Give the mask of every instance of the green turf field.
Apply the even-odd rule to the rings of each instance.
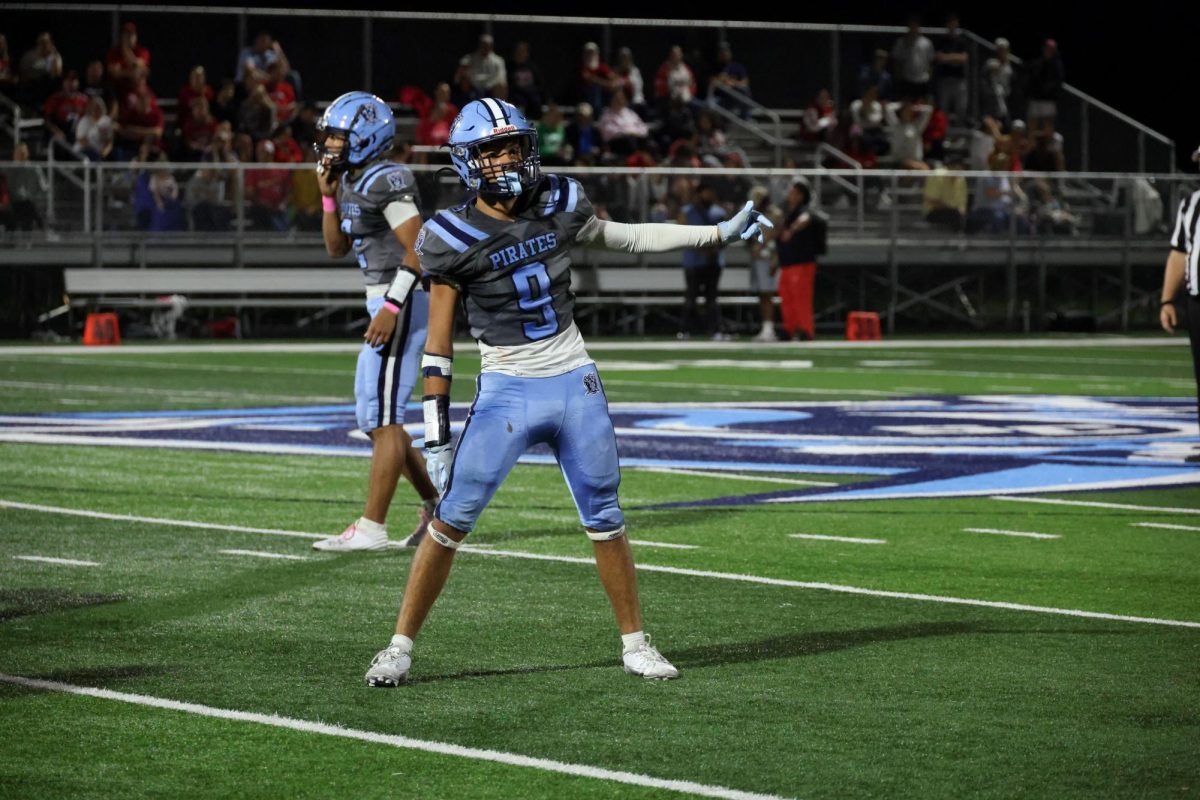
[[[319,554],[310,540],[338,532],[361,511],[366,458],[0,442],[0,675],[0,797],[631,797],[1200,797],[1200,486],[1183,484],[1151,489],[1034,495],[1094,505],[1044,504],[975,497],[664,508],[660,504],[867,480],[863,475],[728,470],[698,475],[625,468],[622,487],[648,631],[683,674],[677,682],[646,682],[621,672],[617,635],[569,494],[553,466],[519,465],[481,520],[416,645],[411,685],[388,691],[365,688],[361,674],[390,634],[412,553]],[[902,346],[835,348],[599,344],[594,349],[611,403],[880,401],[937,395],[1069,395],[1138,398],[1190,397],[1195,389],[1186,347],[1147,344],[942,347],[916,341]],[[0,417],[49,413],[227,409],[349,403],[353,353],[146,348],[92,352],[0,349]],[[456,360],[455,401],[470,401],[478,359],[465,346]],[[392,529],[411,526],[412,504],[401,486]],[[967,528],[1041,533],[1045,538],[967,532]],[[81,697],[78,687],[100,687],[114,694]],[[296,557],[284,560],[221,551],[250,551]]]

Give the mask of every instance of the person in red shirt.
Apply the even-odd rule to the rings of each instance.
[[[667,60],[660,65],[655,78],[655,94],[660,104],[665,107],[673,99],[677,99],[686,105],[692,103],[696,98],[697,85],[694,73],[684,60],[682,48],[674,45],[669,51]]]
[[[44,107],[45,120],[51,134],[56,138],[74,141],[74,131],[77,121],[83,114],[87,106],[88,96],[79,90],[78,73],[71,69],[64,77],[61,90],[50,96],[47,100]]]
[[[601,60],[598,44],[589,42],[584,45],[581,56],[580,77],[580,91],[583,100],[592,106],[594,114],[600,114],[606,104],[606,99],[615,88],[620,85],[620,80],[615,77],[610,67]]]
[[[139,77],[146,77],[149,73],[150,53],[146,48],[139,45],[136,25],[132,22],[126,22],[122,27],[118,41],[109,51],[106,58],[106,63],[109,75],[119,95],[124,93],[133,87]]]
[[[182,139],[181,156],[186,160],[200,160],[204,155],[215,137],[218,123],[211,115],[208,101],[202,95],[193,98],[187,121],[182,124],[181,131]]]
[[[203,66],[197,65],[189,72],[188,83],[179,91],[177,109],[178,117],[177,122],[180,128],[184,127],[190,117],[194,99],[202,97],[211,105],[214,95],[213,89],[206,81],[206,72]]]
[[[922,135],[924,151],[926,159],[940,162],[945,160],[945,141],[949,126],[947,114],[935,105]]]
[[[287,202],[291,188],[290,172],[273,167],[275,145],[269,140],[262,140],[256,146],[256,161],[265,164],[264,168],[246,169],[245,174],[245,194],[248,205],[249,218],[257,229],[282,232],[288,230]]]
[[[418,145],[439,147],[448,143],[450,128],[460,109],[450,101],[450,85],[444,82],[436,87],[432,104],[422,112],[416,130],[415,137]]]
[[[118,116],[118,140],[126,154],[137,152],[146,140],[150,139],[155,147],[159,146],[163,132],[164,118],[156,96],[143,77],[138,80],[133,89],[125,94],[122,100]]]
[[[294,137],[291,127],[283,124],[272,134],[272,142],[274,146],[274,153],[273,157],[274,163],[300,163],[305,161],[305,154],[300,145]]]
[[[281,125],[288,123],[296,115],[296,97],[294,87],[285,79],[284,64],[280,61],[275,61],[268,69],[268,79],[265,84],[270,98],[276,109],[277,123]]]

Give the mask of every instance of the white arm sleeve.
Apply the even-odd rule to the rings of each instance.
[[[656,223],[626,224],[603,220],[593,216],[577,234],[576,241],[587,246],[624,251],[630,253],[663,252],[680,249],[718,246],[720,242],[717,226],[698,226]]]

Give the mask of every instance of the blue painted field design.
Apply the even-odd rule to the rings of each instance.
[[[1194,401],[1186,398],[1112,398],[1065,396],[995,396],[991,395],[838,402],[742,403],[619,403],[611,405],[623,465],[762,473],[848,475],[862,479],[842,487],[808,487],[756,494],[733,494],[680,504],[689,506],[978,495],[1147,488],[1200,483],[1200,465],[1185,464],[1183,458],[1200,450]],[[352,405],[134,413],[90,413],[0,416],[0,442],[227,450],[259,453],[368,456],[370,443],[356,434]],[[548,448],[538,446],[523,457],[523,463],[554,463]],[[467,411],[465,403],[451,410],[458,431]],[[418,419],[420,409],[413,403],[408,419]],[[421,424],[407,426],[419,438]]]

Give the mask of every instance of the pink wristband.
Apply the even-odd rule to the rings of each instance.
[[[383,307],[395,314],[398,314],[400,310],[400,307],[390,300],[385,300]]]
[[[338,209],[338,204],[335,197],[322,195],[322,208],[324,213],[337,213]]]

